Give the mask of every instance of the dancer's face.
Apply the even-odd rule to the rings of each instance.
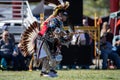
[[[67,19],[67,16],[62,14],[63,13],[59,13],[59,17],[61,17],[61,19],[64,23]]]

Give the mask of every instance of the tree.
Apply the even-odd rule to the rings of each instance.
[[[109,0],[83,0],[83,14],[87,16],[94,17],[94,13],[97,13],[98,16],[105,16],[109,14]]]

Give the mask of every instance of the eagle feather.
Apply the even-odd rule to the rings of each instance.
[[[35,40],[37,37],[39,32],[39,28],[43,28],[41,27],[43,26],[45,22],[49,22],[50,19],[57,16],[58,10],[63,9],[67,9],[69,5],[69,2],[65,2],[64,5],[58,5],[50,16],[42,23],[40,27],[39,27],[37,22],[35,21],[31,24],[30,25],[23,33],[21,36],[21,49],[24,56],[31,55],[35,52]]]

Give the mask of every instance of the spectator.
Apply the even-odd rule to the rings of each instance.
[[[21,42],[14,48],[13,55],[13,60],[14,70],[26,70],[26,66],[24,60],[24,56],[22,54],[20,46],[21,46]]]
[[[102,36],[108,32],[110,32],[111,31],[107,22],[104,22],[102,26],[101,32],[100,36]]]
[[[85,65],[86,68],[88,68],[88,66],[91,65],[92,63],[93,65],[92,60],[93,58],[94,60],[94,54],[93,56],[94,50],[94,46],[93,48],[94,44],[94,39],[92,38],[93,34],[92,32],[88,30],[84,30],[84,32],[86,44],[85,43],[86,49],[85,47],[86,51],[91,52],[90,53],[88,57],[90,59],[86,61],[90,63],[89,64],[89,65],[88,65]],[[90,27],[88,23],[88,19],[86,18],[85,20],[84,18],[82,22],[84,27]],[[87,56],[88,55],[85,56],[86,58]],[[87,53],[88,52],[86,52],[86,53]]]
[[[71,44],[72,45],[76,45],[78,36],[78,34],[79,33],[75,32],[72,37]]]
[[[86,45],[86,41],[85,34],[83,30],[77,30],[78,34],[78,38],[77,45],[80,45],[78,46],[82,45]]]
[[[9,61],[11,61],[12,59],[13,48],[14,48],[13,42],[9,39],[9,32],[8,31],[3,31],[3,33],[2,33],[2,39],[0,39],[0,57],[1,57],[1,66],[2,68],[7,68],[7,65]],[[6,65],[3,65],[6,64]],[[7,62],[5,63],[5,62]]]
[[[12,41],[14,46],[15,42],[15,39],[13,34],[9,33],[9,40],[10,38]],[[8,31],[9,32],[9,27],[6,25],[5,24],[2,28],[3,33],[4,31]]]
[[[106,36],[102,36],[101,39],[101,48],[100,46],[101,52],[101,57],[103,60],[102,67],[103,69],[107,69],[108,65],[107,64],[107,60],[110,59],[114,61],[117,68],[120,69],[120,58],[116,51],[113,50],[113,47],[111,43],[107,41],[106,40]]]
[[[88,30],[84,30],[84,33],[86,41],[86,45],[90,45],[92,43],[92,39],[90,35],[91,32]],[[87,19],[83,19],[82,24],[83,22],[83,26],[88,27],[89,27]]]
[[[120,37],[120,35],[116,35],[118,36],[114,36],[112,43],[113,43],[113,46],[119,45]]]
[[[112,43],[113,47],[114,45],[114,51],[115,49],[118,53],[120,57],[120,35],[115,35],[117,36],[114,36]]]
[[[111,31],[110,27],[107,22],[104,22],[102,27],[100,36],[103,37],[101,36],[106,35],[106,40],[112,44],[113,37],[113,33]]]
[[[88,26],[88,21],[86,19],[82,19],[84,20],[81,22],[83,22],[83,26]]]

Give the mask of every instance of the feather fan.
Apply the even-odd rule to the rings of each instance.
[[[33,52],[34,54],[34,48],[35,50],[34,46],[35,48],[35,39],[37,38],[39,30],[39,27],[36,21],[34,22],[32,23],[34,24],[32,24],[25,30],[21,36],[21,49],[24,56],[31,55]]]
[[[22,53],[24,56],[31,55],[35,52],[35,39],[37,38],[39,31],[39,27],[36,21],[34,21],[23,33],[21,36],[21,47]],[[52,14],[41,24],[40,28],[42,28],[45,22],[49,22],[50,19],[57,16],[57,14],[58,10],[63,9],[67,9],[69,5],[69,2],[65,2],[63,6],[63,4],[57,6],[53,12],[53,14]]]

